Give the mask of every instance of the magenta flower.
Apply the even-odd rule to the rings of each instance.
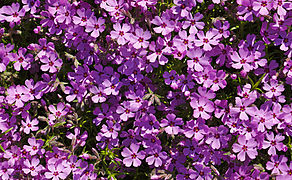
[[[20,4],[18,3],[12,3],[12,5],[10,6],[4,6],[1,8],[0,15],[1,18],[1,14],[5,16],[2,17],[8,22],[18,23],[25,14],[25,9],[21,8],[20,10]]]
[[[87,92],[85,87],[82,85],[78,83],[76,83],[73,81],[70,82],[73,88],[69,87],[71,86],[66,86],[64,92],[66,94],[68,94],[68,96],[66,96],[66,100],[69,102],[71,102],[75,99],[77,98],[78,103],[81,103],[82,99],[83,99]]]
[[[49,115],[49,119],[52,121],[56,119],[59,119],[63,117],[68,113],[68,109],[65,107],[64,103],[60,102],[57,105],[57,110],[56,107],[53,105],[49,105],[48,109],[49,109],[52,114]]]
[[[209,119],[211,117],[209,113],[212,113],[215,109],[212,101],[209,101],[208,99],[200,97],[199,99],[195,98],[191,100],[190,104],[194,111],[193,112],[193,117],[198,118],[198,117],[202,117],[204,119]]]
[[[34,138],[30,138],[29,137],[28,142],[30,146],[26,145],[23,146],[24,149],[29,152],[31,156],[33,156],[37,154],[37,153],[39,154],[43,154],[45,150],[40,148],[43,146],[44,142],[41,140],[37,140],[33,137]]]
[[[38,158],[34,157],[33,156],[32,160],[27,159],[23,162],[24,166],[23,169],[22,169],[25,174],[31,174],[31,176],[37,176],[40,172],[41,171],[45,169],[41,164],[40,166],[40,160]]]
[[[264,84],[263,89],[267,91],[269,91],[264,94],[269,98],[272,98],[274,96],[280,96],[284,90],[285,90],[284,85],[280,84],[278,84],[278,81],[273,79],[270,80],[270,85],[266,83]]]
[[[63,63],[61,59],[59,59],[56,53],[51,53],[46,56],[42,56],[40,59],[41,62],[45,64],[41,65],[41,70],[44,71],[49,71],[50,73],[54,73],[58,71],[61,67]]]
[[[137,167],[141,165],[141,160],[145,158],[145,152],[143,151],[138,152],[139,150],[140,145],[138,145],[133,143],[130,145],[130,149],[127,147],[124,148],[121,154],[122,154],[123,157],[125,157],[123,161],[126,167],[130,167],[133,164],[134,167]]]
[[[276,149],[279,151],[282,151],[284,146],[284,144],[280,141],[282,141],[286,138],[285,137],[280,135],[281,134],[277,134],[275,137],[273,132],[269,133],[271,134],[266,134],[266,137],[268,141],[265,140],[263,143],[263,148],[265,149],[269,148],[268,153],[270,155],[275,155],[277,154]]]
[[[130,117],[131,118],[135,116],[135,112],[137,112],[138,108],[135,103],[132,103],[128,101],[124,101],[122,104],[122,106],[118,106],[116,111],[119,115],[120,113],[120,117],[123,121],[127,121]]]
[[[238,138],[238,144],[236,143],[233,144],[232,148],[235,153],[240,153],[237,156],[238,160],[243,161],[245,161],[246,157],[246,153],[251,159],[255,159],[258,154],[257,150],[257,145],[256,141],[252,138],[248,140],[245,139],[247,138],[243,135],[240,135]]]
[[[205,24],[204,22],[197,22],[200,20],[204,17],[203,15],[198,12],[198,13],[195,14],[193,18],[193,16],[190,12],[187,19],[187,21],[184,21],[183,24],[182,28],[184,29],[188,29],[186,28],[190,27],[189,29],[189,33],[192,34],[197,34],[199,28],[201,31],[204,28]]]
[[[235,63],[232,63],[232,67],[236,69],[241,69],[242,67],[244,71],[247,72],[248,72],[253,69],[252,65],[250,64],[254,61],[254,57],[248,53],[250,52],[248,51],[243,49],[239,49],[239,54],[236,52],[235,52],[230,56],[232,60]]]
[[[70,24],[72,21],[72,14],[76,13],[75,12],[74,10],[69,7],[71,6],[60,6],[58,10],[54,21],[60,23]]]
[[[64,166],[60,163],[56,165],[54,164],[49,164],[47,168],[50,171],[46,172],[45,171],[45,176],[46,178],[54,180],[64,179],[70,174],[67,171],[66,167],[65,169]]]
[[[80,128],[75,128],[74,131],[75,134],[69,132],[68,131],[66,136],[69,140],[70,139],[76,143],[72,145],[74,146],[78,146],[76,145],[83,146],[84,146],[86,142],[86,140],[88,136],[87,130],[86,132],[85,130],[81,136],[80,134]]]
[[[267,170],[272,170],[272,174],[280,175],[283,172],[287,169],[287,165],[286,163],[288,159],[288,158],[284,157],[286,156],[281,155],[279,159],[278,156],[279,155],[275,155],[271,157],[271,161],[268,161],[266,165]]]
[[[97,18],[94,16],[92,16],[89,20],[87,24],[86,23],[86,27],[85,31],[92,34],[90,34],[90,35],[95,38],[97,38],[100,34],[102,32],[105,30],[105,20],[101,17],[100,16],[97,21]]]
[[[247,107],[253,103],[254,102],[249,99],[241,99],[238,97],[237,96],[235,100],[236,102],[236,107],[231,108],[231,114],[239,114],[239,118],[242,120],[249,120],[249,118],[247,114],[251,115],[252,116],[257,112],[257,108],[255,107]]]
[[[163,151],[162,153],[161,150],[161,146],[156,145],[156,147],[153,147],[152,150],[150,150],[149,154],[150,156],[146,158],[146,163],[147,161],[148,165],[150,165],[154,164],[155,167],[160,167],[162,164],[162,160],[165,160],[167,157],[167,153]]]
[[[164,129],[166,133],[172,135],[176,135],[180,132],[181,128],[178,126],[183,124],[182,118],[176,118],[176,115],[174,114],[169,114],[165,117],[168,119],[162,119],[160,125],[161,127],[165,127],[165,129]]]
[[[254,1],[252,6],[254,11],[260,11],[258,12],[262,15],[268,15],[270,10],[272,9],[272,1],[270,0],[256,0],[258,1]]]
[[[141,28],[136,28],[135,33],[135,35],[132,35],[130,39],[130,41],[133,45],[134,48],[138,49],[142,48],[140,47],[147,48],[149,46],[149,42],[146,40],[149,40],[151,37],[151,33],[148,31],[143,31],[143,29]]]
[[[91,9],[87,9],[81,8],[83,9],[78,9],[77,11],[77,15],[79,16],[73,16],[73,23],[81,26],[86,26],[88,21],[93,15],[93,13]]]
[[[214,33],[210,31],[207,32],[205,36],[203,31],[200,31],[197,33],[198,39],[194,40],[195,46],[199,47],[203,46],[203,48],[205,51],[209,51],[212,50],[211,44],[212,45],[217,45],[219,42],[217,38],[216,36],[215,38],[215,33]]]
[[[192,59],[191,60],[187,60],[187,64],[189,68],[199,72],[203,70],[205,66],[210,65],[209,59],[206,55],[202,54],[205,52],[202,49],[198,48],[195,49],[192,49],[188,51],[187,52],[187,56]]]
[[[16,86],[11,86],[7,89],[8,97],[7,95],[6,99],[9,104],[13,104],[15,101],[15,105],[18,107],[22,107],[24,106],[24,102],[26,102],[30,100],[30,94],[29,96],[28,91],[24,86],[18,85],[15,87]]]
[[[13,167],[9,166],[7,161],[4,161],[0,163],[0,176],[3,180],[7,180],[13,177],[11,176],[12,174],[15,170]]]
[[[173,89],[177,89],[178,88],[179,78],[175,70],[171,70],[168,74],[168,72],[164,72],[163,77],[165,80],[165,84],[170,85]]]
[[[104,87],[104,93],[107,95],[111,95],[111,94],[116,96],[117,95],[119,94],[119,90],[122,85],[120,81],[119,83],[119,79],[117,78],[112,77],[112,78],[111,82],[109,79],[105,79],[103,83],[102,84]]]
[[[156,33],[160,33],[164,36],[173,31],[174,29],[174,22],[168,19],[170,18],[166,16],[168,15],[163,15],[162,17],[156,16],[155,17],[152,21],[152,23],[160,27],[154,27],[153,29]]]
[[[29,116],[27,116],[25,121],[22,120],[21,123],[22,123],[22,127],[21,129],[25,132],[23,133],[29,134],[31,130],[32,131],[36,131],[40,128],[37,126],[39,122],[37,122],[39,121],[35,118],[31,120],[31,117]]]
[[[28,70],[31,66],[31,64],[30,64],[34,59],[33,60],[33,56],[34,55],[30,54],[25,55],[25,53],[28,51],[24,48],[19,48],[18,50],[18,54],[14,53],[11,54],[11,58],[12,60],[16,60],[14,64],[13,65],[16,71],[20,71],[21,67],[22,66],[24,70]]]
[[[156,40],[156,45],[154,41],[151,42],[149,46],[149,50],[153,51],[152,52],[151,51],[147,57],[148,60],[152,63],[156,62],[156,59],[158,59],[160,65],[165,65],[168,61],[168,60],[164,55],[164,51],[163,49],[164,45],[163,40],[159,37],[157,41]]]
[[[118,44],[123,45],[125,45],[130,39],[130,33],[127,33],[130,31],[131,27],[127,24],[125,23],[122,27],[120,23],[117,23],[113,25],[113,27],[114,31],[111,31],[111,38],[113,39],[117,39]]]

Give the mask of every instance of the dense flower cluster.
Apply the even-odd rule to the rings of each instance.
[[[0,96],[0,179],[109,179],[113,178],[190,179],[268,179],[274,177],[278,179],[292,179],[292,99],[291,95],[292,85],[292,2],[288,0],[177,0],[170,1],[145,0],[23,0],[0,7]]]

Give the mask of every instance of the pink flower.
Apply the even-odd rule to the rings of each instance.
[[[238,160],[242,161],[246,161],[245,160],[246,153],[251,159],[255,159],[258,154],[257,149],[256,151],[257,145],[256,141],[252,138],[250,140],[246,140],[246,137],[244,135],[240,135],[238,138],[238,145],[237,143],[233,144],[232,148],[234,152],[239,153],[237,156]]]
[[[32,176],[36,176],[45,168],[41,165],[40,164],[40,160],[38,158],[34,157],[33,158],[31,161],[28,159],[25,160],[23,164],[24,164],[24,167],[22,169],[25,174],[29,174],[29,172]]]
[[[41,70],[44,71],[49,71],[51,73],[56,73],[61,67],[63,63],[61,59],[58,58],[56,53],[51,53],[45,56],[42,56],[40,59],[41,62],[45,64],[41,65]]]
[[[111,38],[116,39],[117,39],[118,44],[123,45],[125,45],[130,39],[130,33],[127,33],[130,31],[131,27],[127,24],[125,23],[122,27],[120,23],[117,23],[113,25],[113,27],[114,31],[111,31]]]
[[[203,31],[200,31],[197,33],[198,39],[194,40],[195,46],[199,47],[203,46],[203,48],[205,51],[209,51],[212,50],[211,44],[212,45],[217,45],[219,42],[217,38],[213,32],[209,31],[208,31],[205,36]]]
[[[54,164],[49,164],[48,167],[49,172],[45,172],[45,177],[49,179],[55,180],[59,180],[59,178],[61,179],[65,179],[69,174],[61,163],[56,165]]]
[[[18,85],[16,87],[14,86],[10,86],[7,91],[8,95],[6,98],[9,104],[13,104],[15,101],[15,105],[18,107],[22,107],[24,106],[24,102],[26,102],[30,100],[30,94],[29,96],[28,91],[24,86]]]
[[[35,117],[32,121],[31,118],[32,117],[28,116],[26,117],[26,121],[21,120],[23,121],[21,121],[23,127],[21,129],[25,132],[23,133],[29,134],[31,130],[32,131],[36,131],[40,128],[36,125],[39,123],[37,119]]]
[[[143,151],[138,152],[139,150],[140,145],[135,144],[131,144],[130,147],[130,149],[127,147],[124,148],[121,154],[122,154],[123,158],[124,156],[125,158],[123,161],[126,167],[130,167],[133,164],[134,167],[137,167],[141,165],[141,160],[139,159],[144,159],[145,157],[145,152]]]
[[[266,134],[266,137],[268,141],[265,140],[263,143],[263,148],[265,149],[269,148],[268,153],[270,155],[275,155],[277,154],[276,149],[279,151],[282,151],[284,146],[285,145],[281,142],[279,141],[282,141],[286,138],[285,137],[280,135],[281,134],[277,134],[276,137],[275,137],[273,132],[269,133],[271,134]]]

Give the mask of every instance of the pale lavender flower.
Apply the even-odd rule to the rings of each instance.
[[[154,164],[155,167],[160,167],[162,164],[164,159],[165,160],[167,157],[167,153],[163,151],[161,151],[161,146],[156,145],[155,147],[151,148],[150,152],[148,153],[150,156],[146,158],[146,163],[147,161],[148,165],[150,165]]]
[[[160,125],[161,127],[165,127],[165,129],[164,129],[166,133],[172,135],[176,135],[180,132],[181,128],[178,126],[183,124],[182,118],[176,118],[176,115],[174,114],[169,114],[165,117],[168,119],[162,119]]]
[[[42,56],[40,59],[41,62],[45,64],[41,65],[41,70],[44,71],[49,71],[51,73],[56,73],[61,67],[63,63],[61,59],[59,59],[56,53],[52,53],[48,54],[46,56]]]
[[[275,155],[271,157],[271,161],[268,161],[266,165],[267,170],[272,170],[272,174],[274,174],[278,175],[285,171],[287,166],[286,161],[287,163],[288,158],[283,155],[280,156],[280,158],[278,158],[278,155]]]
[[[113,29],[115,29],[109,34],[111,34],[111,38],[113,39],[117,39],[118,44],[121,45],[125,45],[130,39],[130,35],[129,30],[130,32],[131,27],[127,24],[126,23],[121,26],[121,24],[119,23],[117,23],[113,25]]]
[[[32,131],[36,131],[40,128],[37,126],[39,122],[37,122],[39,121],[35,118],[31,120],[31,117],[29,116],[27,116],[25,121],[22,120],[21,122],[22,124],[21,132],[23,130],[24,133],[29,134],[31,130]]]
[[[123,157],[125,157],[123,161],[126,167],[130,167],[133,164],[134,167],[137,167],[141,165],[141,160],[145,158],[145,152],[143,151],[138,152],[139,150],[140,145],[132,143],[130,146],[130,149],[127,147],[124,148],[121,154],[122,154]]]
[[[40,159],[36,158],[38,157],[33,157],[31,160],[27,159],[23,162],[24,166],[22,169],[25,174],[31,174],[31,176],[37,176],[40,172],[41,171],[45,169],[41,164],[40,166]]]
[[[275,137],[273,132],[272,131],[269,135],[267,132],[266,137],[268,141],[265,140],[263,143],[263,148],[265,149],[269,148],[268,153],[270,155],[275,155],[277,154],[276,149],[279,151],[282,151],[284,146],[284,144],[280,141],[282,141],[286,138],[285,137],[280,135],[281,134],[277,134]]]
[[[240,135],[238,138],[238,144],[236,143],[233,144],[232,148],[235,153],[240,153],[237,156],[238,160],[243,161],[245,161],[246,157],[246,153],[251,159],[255,159],[258,154],[257,150],[257,145],[256,141],[252,138],[250,140],[246,140],[246,137],[244,135]]]
[[[197,33],[198,39],[194,40],[195,46],[199,47],[203,46],[203,48],[205,51],[209,51],[212,50],[211,44],[212,45],[218,45],[219,41],[218,41],[217,37],[215,37],[216,34],[210,31],[207,32],[205,36],[203,31],[200,31]]]

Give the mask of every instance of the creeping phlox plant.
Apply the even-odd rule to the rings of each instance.
[[[260,179],[292,180],[292,175],[292,59],[292,0],[286,0],[82,0],[1,0],[0,7],[0,179],[72,179],[76,180],[99,179]]]

